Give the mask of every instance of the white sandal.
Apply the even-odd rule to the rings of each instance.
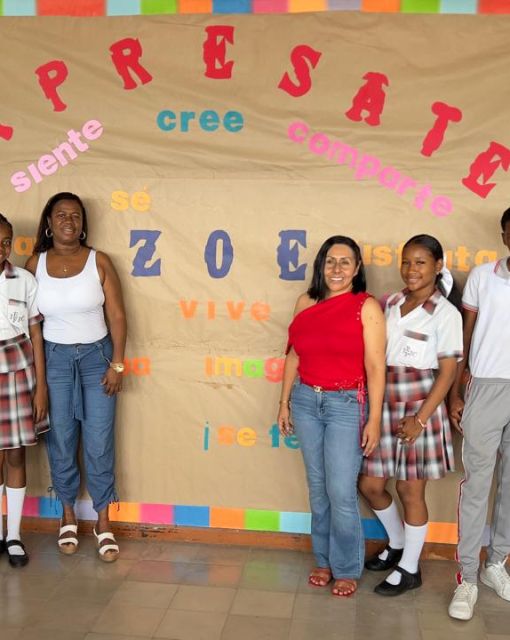
[[[93,531],[97,544],[97,550],[100,559],[105,562],[114,562],[119,557],[119,547],[112,532],[105,532],[98,535],[94,527]],[[103,545],[101,543],[105,540],[108,540],[112,543]]]
[[[58,547],[60,552],[66,555],[71,555],[77,552],[79,542],[77,538],[77,534],[78,526],[75,524],[68,524],[60,527],[59,532],[59,536],[57,541]],[[66,537],[61,537],[66,533],[72,533],[75,535]]]

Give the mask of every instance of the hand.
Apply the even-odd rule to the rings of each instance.
[[[294,433],[294,429],[291,418],[290,413],[290,405],[286,403],[281,403],[279,410],[277,420],[278,425],[281,435],[286,436],[292,435]]]
[[[465,404],[463,399],[458,395],[449,398],[448,404],[448,408],[450,421],[452,425],[459,433],[464,434],[461,426],[461,420]]]
[[[37,385],[35,391],[34,396],[32,401],[33,415],[33,419],[36,424],[41,422],[47,417],[48,411],[48,395],[46,386]]]
[[[111,368],[108,368],[105,374],[102,379],[101,384],[105,387],[104,391],[106,395],[111,396],[118,393],[122,390],[122,378],[123,374],[115,371]]]
[[[396,434],[403,444],[410,444],[414,443],[421,433],[423,429],[417,419],[413,416],[406,416],[399,421],[399,428]]]
[[[363,430],[361,444],[362,449],[363,447],[363,457],[369,457],[378,445],[380,440],[380,423],[372,422],[369,420],[366,424]]]

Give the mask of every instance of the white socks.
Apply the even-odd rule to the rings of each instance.
[[[428,527],[428,523],[421,526],[414,526],[404,523],[405,533],[405,539],[403,555],[398,565],[410,573],[416,573],[418,570],[418,563],[425,540]],[[392,585],[398,585],[401,580],[401,574],[394,570],[385,580]]]
[[[391,504],[386,509],[380,510],[373,509],[374,513],[381,522],[386,530],[389,540],[389,546],[393,549],[402,549],[404,546],[404,541],[405,537],[404,533],[404,529],[400,515],[396,506],[395,501],[392,500]],[[389,552],[385,549],[377,556],[382,560],[386,560]]]
[[[3,534],[3,511],[2,507],[3,497],[4,486],[2,483],[0,486],[0,540],[3,540],[4,535]]]
[[[20,528],[22,512],[26,489],[26,487],[18,488],[13,488],[6,486],[7,504],[7,542],[11,540],[20,540]],[[22,548],[18,546],[13,546],[9,548],[9,555],[24,555],[24,552]]]

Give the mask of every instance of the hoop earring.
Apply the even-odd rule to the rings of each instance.
[[[53,237],[53,233],[49,227],[48,226],[45,230],[45,237],[49,239]]]
[[[86,239],[87,235],[83,230],[80,234],[79,238],[82,242],[83,241]]]

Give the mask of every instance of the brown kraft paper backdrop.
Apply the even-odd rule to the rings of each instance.
[[[42,207],[52,193],[70,190],[84,198],[89,213],[90,243],[112,257],[122,280],[129,320],[128,373],[117,416],[117,486],[122,501],[308,511],[306,486],[300,452],[269,434],[275,421],[286,330],[296,298],[308,286],[313,258],[323,240],[334,233],[353,236],[363,247],[370,291],[379,296],[399,288],[398,246],[413,234],[427,232],[440,238],[460,286],[474,264],[503,256],[497,221],[510,200],[510,188],[503,161],[471,182],[496,184],[485,197],[462,184],[476,158],[494,142],[504,151],[509,144],[508,121],[510,53],[507,46],[510,21],[507,17],[384,15],[345,12],[295,15],[137,17],[94,19],[50,18],[3,18],[0,23],[1,126],[14,128],[11,139],[0,138],[0,210],[15,223],[14,263],[24,265]],[[429,485],[430,520],[454,522],[459,473]],[[133,88],[126,88],[109,48],[127,38],[141,46],[140,65],[152,76],[144,82],[132,71]],[[379,124],[346,116],[361,88],[380,77],[385,76]],[[459,109],[462,119],[447,126],[443,139],[428,157],[420,151],[437,118],[431,107],[438,102]],[[45,451],[39,446],[29,452],[30,494],[44,496],[49,480]],[[46,95],[37,75],[56,76],[43,65],[62,60],[68,75],[56,88],[61,110]],[[73,159],[40,160],[93,120]],[[230,39],[210,36],[209,27],[232,27]],[[220,72],[232,61],[231,78],[206,77],[207,68]],[[204,61],[204,45],[210,37],[216,62]],[[321,53],[315,65],[299,51]],[[406,175],[408,189],[397,193]],[[292,51],[300,58],[294,69]]]

